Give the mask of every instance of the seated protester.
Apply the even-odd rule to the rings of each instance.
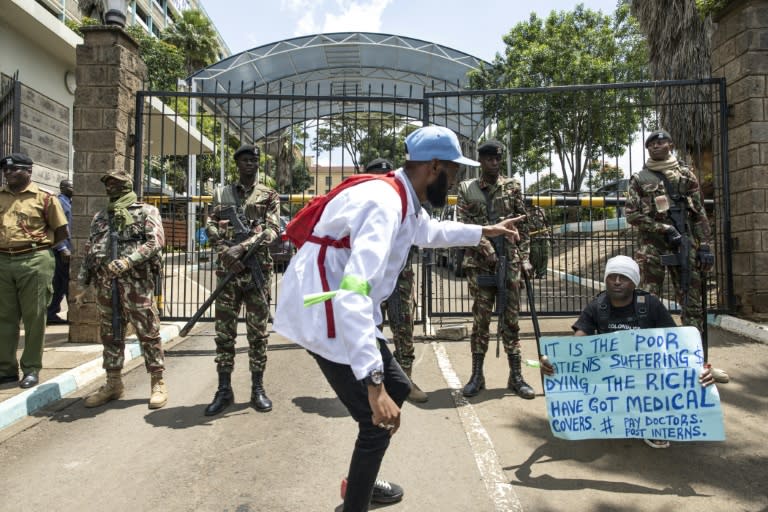
[[[609,259],[606,265],[604,278],[606,289],[584,308],[579,318],[572,327],[575,336],[588,336],[622,330],[654,328],[677,327],[669,312],[657,297],[645,291],[636,288],[640,280],[639,266],[633,259],[626,256],[616,256]],[[698,381],[705,387],[715,382],[709,368],[705,364],[705,368]],[[554,375],[555,369],[545,356],[541,356],[541,371],[546,375]],[[644,439],[645,443],[654,448],[668,448],[670,444],[667,440]]]

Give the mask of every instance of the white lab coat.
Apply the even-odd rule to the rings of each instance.
[[[393,292],[399,274],[405,264],[411,245],[426,248],[478,245],[481,237],[481,226],[432,219],[422,207],[406,175],[400,168],[394,175],[407,186],[408,196],[407,214],[402,223],[402,203],[399,193],[389,184],[380,180],[371,180],[346,189],[328,203],[314,231],[315,235],[338,239],[350,235],[351,249],[328,247],[325,259],[326,275],[330,290],[337,290],[344,275],[354,275],[368,282],[371,288],[368,296],[345,290],[340,290],[332,300],[335,337],[329,338],[324,304],[318,304],[307,307],[303,305],[304,295],[323,291],[317,262],[321,245],[308,242],[294,256],[285,272],[277,299],[277,307],[273,325],[275,331],[328,360],[350,366],[358,379],[362,379],[375,369],[383,369],[383,364],[375,339],[384,337],[376,326],[382,322],[380,304]]]

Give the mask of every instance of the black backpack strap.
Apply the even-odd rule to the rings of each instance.
[[[650,293],[643,290],[639,290],[635,289],[635,314],[640,328],[650,328],[649,321],[648,301],[647,299]]]
[[[604,333],[608,331],[608,326],[611,312],[610,307],[610,303],[606,292],[604,291],[597,296],[598,315],[597,320],[598,333]]]

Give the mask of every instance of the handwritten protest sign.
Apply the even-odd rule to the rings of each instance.
[[[720,441],[725,439],[721,406],[718,392],[713,384],[703,389],[698,380],[704,360],[698,329],[687,327],[629,330],[592,336],[544,337],[541,341],[541,349],[556,369],[555,375],[545,377],[546,404],[550,427],[555,437],[574,440],[601,438],[645,438],[681,441]]]

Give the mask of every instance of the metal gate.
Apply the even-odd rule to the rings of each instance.
[[[20,128],[21,116],[20,108],[21,94],[21,83],[18,79],[18,70],[11,78],[4,75],[0,76],[0,155],[5,155],[10,153],[19,151],[21,132]]]
[[[703,184],[714,233],[717,268],[708,284],[708,303],[713,311],[731,311],[733,304],[732,279],[727,261],[730,228],[728,202],[726,109],[724,80],[701,80],[482,91],[416,93],[397,91],[394,98],[375,94],[375,90],[332,88],[339,94],[321,95],[289,86],[273,94],[177,92],[140,92],[137,96],[135,173],[143,178],[144,200],[158,205],[163,215],[167,241],[162,316],[167,319],[188,319],[216,286],[213,271],[214,254],[199,231],[204,224],[213,187],[234,177],[233,150],[241,143],[255,143],[262,148],[260,179],[281,193],[282,214],[287,221],[312,196],[326,192],[346,177],[357,172],[368,160],[382,155],[400,166],[405,155],[402,140],[406,132],[426,123],[449,127],[459,134],[466,155],[475,156],[477,142],[503,128],[508,146],[507,170],[523,182],[527,204],[543,206],[551,225],[544,243],[550,247],[546,275],[532,281],[539,315],[576,315],[599,290],[605,260],[614,254],[634,254],[636,235],[623,216],[623,184],[631,173],[641,170],[645,158],[642,143],[648,131],[662,125],[668,116],[692,112],[710,129],[708,136],[687,145],[686,157]],[[461,268],[461,250],[421,251],[415,261],[418,293],[416,321],[425,325],[427,318],[471,315],[471,303]],[[540,187],[551,173],[559,175],[566,163],[559,161],[555,148],[557,133],[566,133],[564,123],[582,121],[584,146],[592,149],[573,156],[586,163],[584,186],[576,193]],[[603,184],[595,177],[610,166],[620,167],[624,181]],[[697,101],[678,104],[669,101],[669,91],[696,91]],[[291,257],[283,242],[274,248],[280,265]],[[281,274],[277,271],[271,287],[272,302],[277,301]],[[431,212],[436,217],[451,218],[453,197],[445,209]],[[611,122],[633,121],[632,129],[613,130]],[[672,309],[676,309],[671,289],[664,295]],[[476,177],[478,170],[464,169],[462,178]],[[536,172],[525,172],[532,161],[537,162]],[[539,160],[530,158],[535,149]]]

